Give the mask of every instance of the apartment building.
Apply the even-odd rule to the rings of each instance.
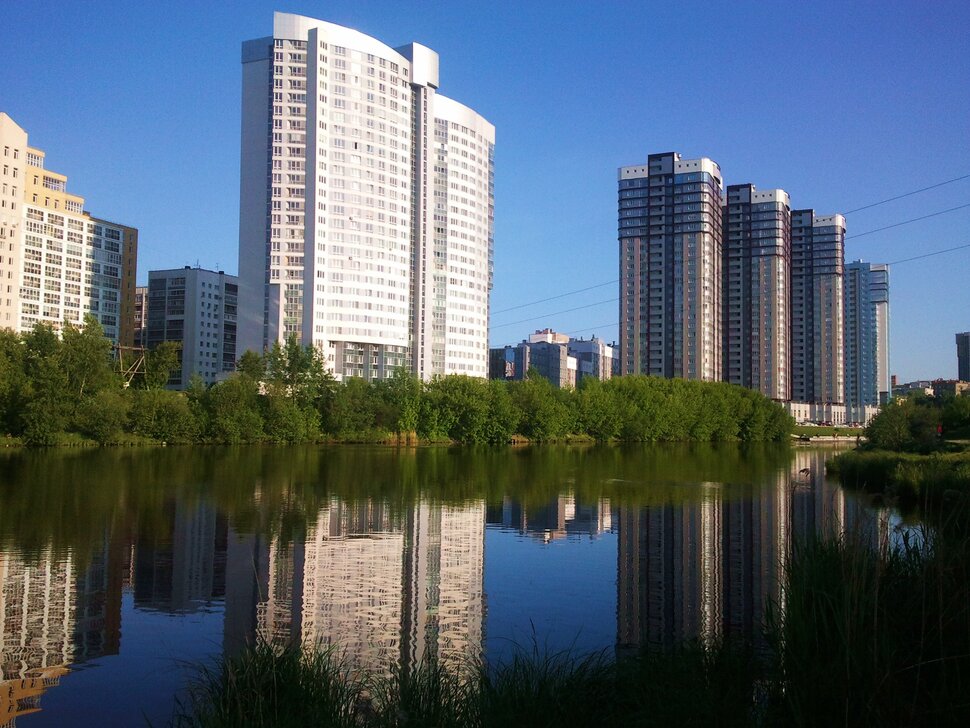
[[[65,321],[80,327],[86,314],[91,314],[100,322],[107,337],[117,344],[133,340],[133,332],[128,326],[134,307],[134,288],[138,238],[137,229],[95,217],[84,210],[84,198],[67,192],[67,176],[46,168],[45,152],[28,145],[28,135],[7,114],[0,112],[0,149],[2,153],[0,178],[0,325],[19,331],[28,331],[41,321],[59,330]]]
[[[488,371],[488,309],[492,278],[495,127],[471,109],[439,94],[438,54],[417,42],[394,48],[353,29],[298,15],[275,13],[273,35],[243,43],[243,70],[239,264],[240,280],[240,350],[261,350],[290,335],[319,348],[336,377],[384,378],[403,365],[421,378],[453,373],[485,377]]]
[[[957,358],[958,370],[958,380],[963,381],[970,381],[970,332],[956,333]]]
[[[722,378],[721,293],[723,180],[718,164],[709,158],[684,160],[679,153],[650,154],[646,165],[621,167],[618,173],[618,227],[620,270],[620,368],[626,374],[643,374],[713,381]]]
[[[889,269],[887,265],[856,261],[845,266],[844,281],[845,300],[844,311],[845,401],[850,421],[863,421],[862,417],[855,414],[867,405],[874,406],[887,403],[892,395],[889,370]]]
[[[144,337],[145,345],[151,349],[166,341],[181,343],[181,367],[170,375],[169,388],[184,389],[194,374],[198,374],[207,385],[223,379],[227,372],[235,371],[239,285],[237,277],[225,273],[186,266],[178,269],[149,271],[147,324]]]
[[[844,259],[845,219],[841,214],[818,216],[812,209],[793,210],[791,236],[792,260],[792,401],[840,404],[844,403]]]
[[[791,295],[791,219],[789,195],[782,189],[758,191],[752,183],[727,186],[727,203],[723,209],[724,253],[722,270],[724,303],[722,313],[723,380],[759,391],[772,399],[784,401],[791,397],[790,299]]]

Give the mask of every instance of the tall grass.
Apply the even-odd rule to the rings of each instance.
[[[906,504],[923,506],[930,510],[957,496],[970,496],[970,451],[924,455],[876,450],[872,451],[854,450],[837,455],[826,463],[827,472],[838,476],[843,486],[881,493],[898,498]]]
[[[614,661],[602,653],[580,656],[569,651],[551,652],[537,648],[517,650],[508,661],[492,668],[480,663],[457,672],[434,662],[387,677],[373,675],[354,680],[332,650],[307,654],[295,647],[279,648],[260,643],[240,657],[224,659],[218,669],[202,669],[189,693],[189,699],[179,704],[172,725],[188,728],[235,726],[355,726],[365,728],[480,728],[526,726],[557,728],[622,724],[653,726],[751,725],[753,714],[751,664],[745,653],[732,648],[689,645],[670,655],[645,654]]]
[[[767,620],[767,634],[775,656],[772,713],[776,722],[793,725],[970,725],[970,542],[959,523],[965,514],[883,553],[850,539],[834,540],[811,539],[796,548],[787,567],[783,610],[773,604]]]
[[[172,724],[180,727],[235,728],[241,726],[277,726],[281,728],[312,726],[330,726],[337,728],[357,727],[362,705],[367,703],[366,685],[351,675],[333,649],[303,650],[294,646],[279,646],[259,642],[238,655],[224,658],[217,667],[203,666],[189,688],[187,698],[178,704]]]

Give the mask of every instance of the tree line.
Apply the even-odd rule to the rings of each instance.
[[[605,381],[587,380],[576,390],[559,390],[532,371],[525,381],[507,383],[451,374],[423,383],[402,369],[387,379],[369,382],[355,377],[338,383],[326,369],[319,351],[290,339],[261,355],[247,350],[238,361],[237,371],[210,387],[195,377],[184,393],[164,389],[170,373],[180,365],[178,345],[165,344],[147,353],[144,369],[128,386],[113,359],[111,345],[95,319],[89,317],[81,328],[65,324],[60,336],[49,325],[39,324],[29,333],[0,332],[0,425],[5,433],[29,445],[42,447],[84,438],[103,444],[149,441],[172,443],[297,443],[330,440],[375,442],[396,440],[474,444],[500,444],[523,438],[536,443],[579,436],[599,441],[763,441],[788,439],[793,421],[780,406],[756,392],[727,384],[630,376]]]
[[[970,397],[965,394],[958,396],[929,396],[918,392],[882,408],[865,429],[869,448],[903,452],[926,453],[948,448],[947,439],[970,439]]]

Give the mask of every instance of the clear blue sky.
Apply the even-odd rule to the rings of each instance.
[[[552,313],[616,298],[614,285],[503,314],[509,307],[616,279],[616,167],[644,161],[648,152],[673,151],[716,159],[729,182],[787,189],[795,207],[813,207],[821,213],[844,211],[970,173],[970,2],[775,3],[529,2],[219,2],[48,2],[3,0],[0,15],[0,107],[29,132],[31,143],[48,151],[48,166],[69,176],[69,189],[86,197],[92,213],[140,228],[139,279],[150,269],[195,264],[237,271],[240,43],[272,32],[272,10],[302,13],[359,29],[393,46],[416,40],[440,52],[442,92],[472,107],[496,124],[496,237],[492,343],[515,342],[537,327],[615,338],[618,306],[613,301],[566,313]],[[968,249],[898,266],[892,272],[892,371],[905,379],[956,375],[954,332],[970,330],[970,253]],[[970,242],[970,207],[847,242],[847,258],[887,262]],[[970,202],[970,179],[848,216],[848,236]]]

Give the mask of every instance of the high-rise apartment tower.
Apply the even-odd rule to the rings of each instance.
[[[242,143],[240,209],[240,351],[261,350],[290,334],[319,347],[336,375],[382,378],[401,365],[423,378],[450,373],[487,376],[488,307],[492,278],[494,127],[472,110],[437,93],[439,56],[416,42],[395,49],[355,30],[297,15],[275,13],[273,36],[243,43]]]
[[[812,209],[793,211],[791,236],[792,258],[792,395],[793,401],[842,404],[844,400],[844,354],[843,291],[845,220],[842,215],[816,216]]]
[[[956,334],[956,339],[958,362],[958,380],[963,381],[970,381],[970,332]]]
[[[721,264],[722,248],[721,227],[723,182],[719,166],[709,158],[683,160],[678,153],[650,154],[646,165],[619,168],[619,216],[618,233],[620,253],[620,352],[622,373],[706,380],[721,379]]]
[[[789,195],[781,189],[758,191],[753,184],[729,185],[723,215],[724,236],[722,333],[723,337],[723,380],[756,390],[775,400],[789,400],[791,393],[790,301],[791,289],[791,217]]]
[[[845,404],[850,410],[848,414],[850,421],[865,422],[864,407],[885,404],[891,397],[889,365],[889,265],[858,262],[846,264],[844,279],[845,300],[844,309]]]

